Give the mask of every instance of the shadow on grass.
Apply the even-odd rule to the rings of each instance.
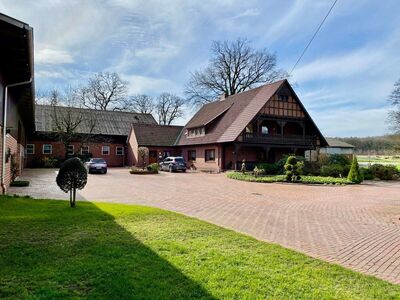
[[[71,297],[121,299],[213,299],[208,292],[146,246],[132,234],[116,223],[114,218],[91,203],[78,203],[77,209],[70,209],[65,201],[29,200],[14,198],[2,199],[0,205],[0,297],[23,298],[62,298]]]

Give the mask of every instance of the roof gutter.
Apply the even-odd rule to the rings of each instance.
[[[6,172],[5,171],[6,148],[7,121],[8,96],[8,92],[9,88],[28,84],[32,83],[33,79],[32,75],[29,80],[15,83],[11,84],[5,86],[4,100],[3,102],[2,131],[2,160],[1,167],[2,165],[1,180],[1,184],[2,194],[5,194],[6,190],[5,181],[5,176]]]

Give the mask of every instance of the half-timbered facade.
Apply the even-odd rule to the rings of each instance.
[[[248,168],[253,168],[258,162],[273,162],[279,160],[284,154],[293,153],[304,155],[306,150],[318,151],[320,147],[326,145],[326,141],[286,79],[277,82],[259,87],[239,94],[220,99],[220,101],[204,105],[187,124],[183,130],[176,145],[180,147],[182,154],[190,163],[199,168],[214,170],[238,169],[244,159]]]

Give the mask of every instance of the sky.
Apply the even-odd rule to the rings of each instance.
[[[29,24],[34,28],[35,54],[35,83],[38,90],[75,86],[83,83],[94,73],[102,71],[118,72],[128,83],[129,94],[142,93],[156,96],[162,92],[170,92],[183,96],[184,87],[192,72],[205,67],[210,56],[210,46],[213,40],[235,40],[240,37],[249,39],[252,47],[276,53],[279,67],[290,71],[314,32],[332,4],[334,0],[259,0],[236,1],[228,0],[214,1],[204,0],[199,1],[171,0],[166,1],[104,0],[34,0],[0,0],[0,11]],[[329,136],[370,136],[390,133],[386,115],[390,107],[387,99],[396,80],[400,78],[400,0],[339,0],[312,44],[292,74],[290,80],[297,94],[324,135]],[[195,111],[187,107],[184,119],[177,120],[176,124],[184,124]]]

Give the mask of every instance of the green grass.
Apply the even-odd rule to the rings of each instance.
[[[398,165],[400,166],[400,155],[393,156],[377,155],[370,155],[372,156],[364,155],[357,155],[357,158],[358,162],[365,162],[378,163],[382,163]]]
[[[284,175],[266,175],[258,177],[254,177],[252,174],[246,173],[248,174],[243,174],[239,172],[227,172],[227,177],[233,179],[252,182],[272,183],[275,182],[286,182]],[[325,177],[319,176],[308,176],[302,175],[299,183],[308,184],[354,184],[346,178]]]
[[[279,246],[258,241],[250,237],[181,215],[148,207],[80,202],[75,209],[70,209],[67,201],[36,200],[13,197],[0,197],[0,298],[39,299],[91,298],[118,299],[261,299],[269,298],[289,299],[400,299],[400,287],[341,267],[317,260]]]

